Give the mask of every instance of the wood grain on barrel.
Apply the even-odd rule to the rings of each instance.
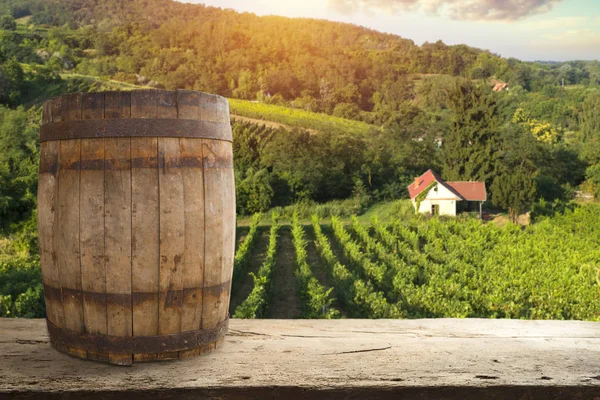
[[[48,101],[42,104],[42,114],[41,125],[45,125],[51,122],[52,122],[51,110],[51,106],[52,102]]]
[[[204,225],[204,190],[202,160],[202,139],[187,139],[181,138],[180,143],[180,158],[187,161],[187,165],[183,165],[181,169],[183,181],[185,231],[184,242],[183,269],[183,304],[181,326],[181,332],[200,329],[203,301],[203,292],[204,256],[205,252],[204,243],[205,238]],[[185,352],[180,352],[180,358],[190,357],[198,354],[199,348]]]
[[[58,97],[53,99],[49,102],[51,118],[51,122],[60,122],[64,120],[62,114],[62,97]]]
[[[101,93],[86,93],[82,94],[81,102],[82,104],[82,119],[85,120],[103,119],[105,111],[105,95],[102,91]]]
[[[222,217],[223,221],[223,236],[224,266],[222,270],[222,282],[229,282],[229,286],[226,288],[227,292],[222,298],[224,305],[222,312],[222,319],[226,319],[228,315],[233,269],[228,266],[233,266],[235,251],[236,223],[236,204],[235,181],[232,156],[233,152],[232,143],[225,141],[220,141],[221,157],[227,161],[222,167],[223,180],[222,191],[222,196],[224,200],[224,208]]]
[[[128,92],[106,92],[104,95],[105,106],[104,109],[104,117],[108,119],[129,118],[131,114],[131,94]]]
[[[130,92],[131,96],[131,118],[139,118],[148,119],[161,117],[158,114],[158,95],[156,90],[145,90],[143,91],[134,91]]]
[[[178,119],[178,114],[177,101],[178,97],[177,92],[165,91],[156,91],[156,116],[157,118]]]
[[[107,334],[106,278],[105,248],[104,193],[105,189],[104,176],[104,161],[105,139],[82,139],[81,143],[80,212],[84,218],[80,218],[81,278],[82,282],[85,329],[87,333]],[[93,359],[108,359],[106,354],[93,353],[87,355]]]
[[[50,168],[55,172],[55,191],[56,195],[50,209],[54,214],[54,219],[53,226],[51,230],[53,236],[51,241],[52,245],[52,267],[45,270],[50,271],[51,276],[55,276],[58,282],[56,287],[50,286],[51,290],[45,290],[45,298],[51,297],[58,322],[62,324],[62,327],[66,328],[65,315],[63,301],[62,285],[58,260],[58,249],[60,236],[59,233],[59,200],[60,196],[59,191],[60,161],[60,142],[57,142],[56,148],[57,154],[56,160],[57,164]],[[47,102],[47,110],[48,114],[46,118],[41,119],[47,123],[59,122],[62,121],[61,106],[61,98],[56,98]],[[70,353],[69,348],[62,343],[57,342],[53,344],[57,349],[63,352]]]
[[[204,286],[203,295],[202,329],[214,328],[223,318],[223,312],[225,306],[221,287],[225,257],[223,243],[223,210],[225,200],[222,196],[222,187],[224,183],[224,174],[218,166],[221,150],[219,141],[203,139],[203,158],[205,205],[205,248],[209,250],[205,252]]]
[[[131,269],[131,195],[132,190],[131,181],[131,138],[105,138],[105,237],[107,273],[107,330],[109,335],[122,336],[131,336],[133,332],[133,322],[131,294],[132,290]],[[123,92],[107,92],[105,96],[105,118],[129,118],[131,113],[131,97],[129,93]],[[109,356],[109,361],[116,364],[129,365],[133,362],[131,354],[111,354]]]
[[[48,319],[57,326],[64,327],[64,315],[61,292],[62,285],[59,274],[56,247],[58,216],[56,206],[58,198],[58,171],[60,147],[60,142],[54,142],[40,143],[40,171],[38,183],[38,226],[41,268],[43,277],[43,283],[54,289],[53,291],[45,290],[46,312]]]
[[[105,145],[105,238],[106,279],[107,301],[107,334],[117,336],[132,336],[131,279],[131,180],[130,157],[130,138],[105,138]],[[131,364],[132,360],[131,354],[109,354],[110,362],[124,365]]]
[[[132,233],[134,237],[134,246],[132,250],[132,283],[135,293],[145,293],[134,299],[133,309],[134,317],[134,336],[151,336],[159,334],[160,282],[160,235],[158,149],[158,138],[132,138],[132,162],[133,220]],[[138,118],[149,119],[158,117],[157,107],[157,91],[131,91],[131,118]],[[134,361],[149,361],[157,359],[158,354],[134,354]]]
[[[217,103],[218,97],[214,95],[206,93],[202,93],[201,96],[199,107],[200,114],[199,119],[207,121],[215,122],[219,121],[218,108]]]
[[[183,186],[183,180],[181,172],[179,138],[159,138],[158,142],[160,227],[160,284],[159,335],[178,333],[181,329],[181,319],[183,296],[183,265],[185,228]],[[178,358],[178,353],[160,353],[159,359]]]
[[[195,91],[181,90],[177,90],[177,100],[178,118],[181,119],[200,120],[200,102],[201,94]]]
[[[133,335],[138,336],[151,336],[158,335],[159,307],[159,217],[158,166],[157,160],[158,148],[158,138],[132,138],[132,271],[132,288],[134,293],[145,293],[133,299]],[[135,354],[134,361],[148,361],[156,359],[157,354]]]
[[[181,158],[189,161],[182,171],[184,182],[185,212],[185,228],[184,271],[184,293],[181,330],[186,331],[201,328],[201,322],[203,302],[203,295],[204,241],[204,194],[202,162],[202,139],[188,139],[180,138]],[[200,120],[200,106],[201,94],[195,91],[177,90],[178,119]],[[178,353],[180,358],[192,357],[201,354],[201,349],[197,348]],[[191,164],[199,166],[194,168]]]
[[[61,163],[58,173],[61,178],[59,184],[59,208],[63,204],[68,211],[59,215],[59,229],[63,230],[67,229],[72,231],[65,236],[61,235],[59,239],[63,250],[58,255],[59,269],[61,276],[63,310],[65,314],[65,328],[80,332],[85,332],[85,318],[83,306],[83,299],[81,293],[81,276],[79,230],[80,211],[79,207],[80,187],[80,161],[81,141],[65,145],[69,156],[63,157],[63,144],[61,141],[61,161],[64,157],[65,164]],[[81,95],[76,93],[62,96],[53,100],[52,115],[52,122],[58,122],[76,120],[81,118]],[[69,354],[81,358],[87,358],[87,351],[73,346],[67,346],[66,350]],[[69,275],[71,282],[65,282],[63,278],[64,274]],[[72,210],[69,204],[78,203]],[[72,196],[63,203],[64,196]],[[60,190],[61,186],[65,187],[66,193]]]
[[[65,317],[65,328],[77,332],[84,332],[84,322],[81,279],[80,252],[80,210],[79,206],[80,186],[79,166],[80,158],[80,146],[81,140],[60,141],[59,177],[58,182],[58,218],[56,227],[57,233],[57,241],[56,250],[58,262],[58,269],[62,287],[62,298]],[[79,357],[86,358],[86,352],[80,349],[69,348],[70,353]]]
[[[62,121],[72,121],[81,119],[81,109],[82,111],[81,102],[82,93],[71,93],[73,94],[68,94],[61,97]]]

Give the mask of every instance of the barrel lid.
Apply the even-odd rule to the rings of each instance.
[[[163,90],[136,90],[132,91],[115,91],[91,93],[76,93],[59,96],[44,103],[43,107],[40,137],[40,142],[69,139],[115,137],[170,137],[203,138],[232,141],[228,101],[224,97],[196,91],[184,90],[171,91]]]

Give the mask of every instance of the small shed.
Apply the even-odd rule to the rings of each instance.
[[[433,215],[445,215],[456,216],[457,213],[463,211],[479,211],[481,217],[483,204],[487,199],[487,194],[484,182],[464,181],[459,181],[449,182],[443,180],[440,175],[430,169],[419,177],[415,178],[414,182],[408,186],[409,195],[417,213],[429,213]]]

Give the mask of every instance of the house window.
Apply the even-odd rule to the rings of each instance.
[[[431,214],[434,215],[439,215],[439,205],[435,204],[431,206]]]

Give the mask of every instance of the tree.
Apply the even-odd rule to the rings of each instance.
[[[37,189],[38,151],[39,126],[36,111],[33,109],[28,112],[21,107],[13,111],[0,105],[0,234],[9,229],[11,224],[19,222],[29,217],[36,204],[35,194]]]
[[[561,135],[560,131],[550,123],[531,118],[530,114],[521,108],[517,108],[513,117],[512,122],[516,124],[523,124],[537,140],[544,143],[553,144],[559,140]]]
[[[270,177],[268,171],[265,169],[255,171],[251,168],[246,171],[246,179],[236,183],[237,189],[237,206],[241,214],[252,214],[265,211],[269,209],[273,196],[273,190],[270,184]]]
[[[536,190],[535,177],[531,170],[524,166],[519,166],[511,171],[503,173],[495,178],[491,187],[493,203],[503,208],[508,209],[511,222],[517,223],[519,215],[526,211],[532,205],[536,195]]]
[[[593,193],[596,198],[600,198],[600,164],[596,164],[587,168],[586,173],[587,182]]]
[[[471,180],[486,181],[493,177],[496,171],[499,154],[500,134],[497,105],[488,88],[483,86],[476,86],[468,81],[456,82],[454,87],[449,94],[449,102],[454,112],[450,129],[447,135],[443,137],[441,152],[442,171],[445,179],[452,180]]]
[[[335,107],[333,111],[332,115],[343,118],[350,119],[357,119],[360,115],[360,110],[356,104],[350,103],[338,103]]]
[[[16,26],[17,26],[16,22],[12,16],[8,15],[3,15],[5,16],[0,16],[0,29],[9,30],[13,31],[16,30]]]
[[[580,117],[580,140],[585,145],[582,149],[582,156],[592,164],[600,163],[600,93],[595,93],[587,96],[582,105],[582,111]]]
[[[13,59],[0,66],[0,104],[16,105],[19,104],[22,97],[25,81],[25,75],[23,69],[18,61],[13,58]]]

